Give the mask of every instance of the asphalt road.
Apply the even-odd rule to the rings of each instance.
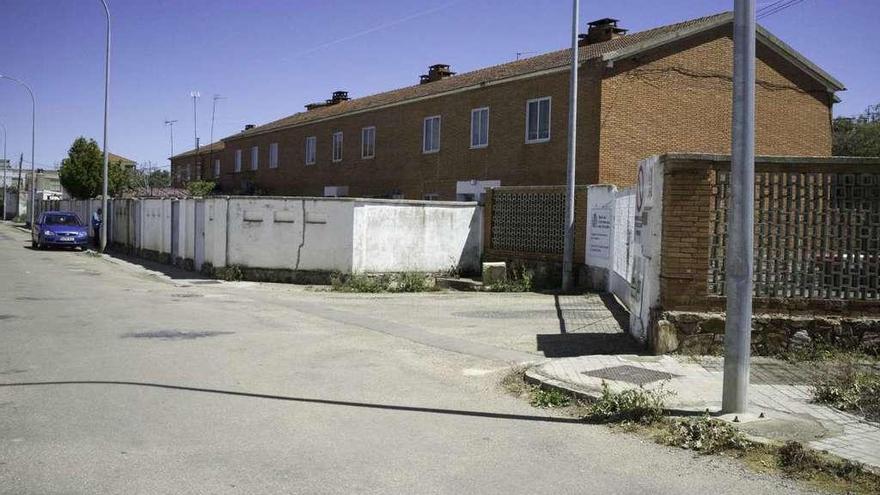
[[[0,223],[0,494],[102,493],[645,493],[706,494],[802,493],[792,482],[749,472],[732,461],[663,447],[600,426],[586,425],[551,416],[505,394],[497,385],[509,362],[540,357],[514,336],[496,340],[471,318],[468,333],[436,323],[434,308],[526,307],[548,303],[539,296],[501,296],[446,294],[380,296],[339,295],[282,286],[190,280],[174,272],[169,276],[83,253],[30,250],[25,233]],[[484,327],[508,331],[512,321],[494,319]]]

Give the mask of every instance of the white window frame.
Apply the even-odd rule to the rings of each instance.
[[[241,172],[242,168],[242,160],[243,150],[239,149],[238,148],[235,152],[234,172],[237,173]]]
[[[213,167],[214,173],[214,177],[216,178],[220,178],[221,163],[219,158],[215,158],[214,161]]]
[[[340,163],[343,159],[343,131],[337,131],[332,134],[331,145],[331,161],[334,163]],[[337,157],[337,141],[338,143],[338,152],[339,152]]]
[[[488,147],[489,144],[490,112],[489,106],[472,109],[471,116],[470,149],[479,149]],[[486,114],[485,143],[474,143],[474,118],[475,114],[482,113],[484,110]],[[478,135],[481,136],[482,132]],[[479,130],[483,132],[483,129]]]
[[[251,170],[255,171],[259,169],[259,146],[251,146],[251,155],[250,160],[251,166]]]
[[[552,98],[549,96],[527,100],[526,104],[525,121],[525,140],[526,144],[547,142],[551,140],[552,104]],[[529,139],[530,109],[530,105],[533,103],[537,103],[538,112],[538,118],[537,122],[538,126],[538,133],[540,129],[540,103],[545,100],[548,101],[547,124],[547,137],[543,138],[539,137],[534,139]]]
[[[269,168],[271,169],[278,168],[279,156],[278,142],[274,143],[270,143],[269,148]]]
[[[433,116],[425,117],[423,120],[423,137],[422,154],[430,154],[440,152],[441,135],[442,129],[442,119],[441,115],[435,115]],[[428,121],[432,121],[436,119],[438,127],[437,132],[437,143],[431,143],[436,145],[437,148],[427,149],[428,140],[427,137],[427,125]],[[433,126],[432,128],[432,135],[433,133]]]
[[[362,152],[361,159],[371,159],[375,158],[376,126],[368,126],[362,128]],[[370,134],[370,139],[368,142],[367,135]]]
[[[316,136],[307,136],[305,142],[305,165],[313,165],[316,163],[317,141]]]

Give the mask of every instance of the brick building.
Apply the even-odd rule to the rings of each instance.
[[[351,100],[345,91],[335,92],[329,101],[307,105],[307,110],[264,125],[250,127],[198,151],[172,157],[172,173],[177,182],[200,176],[218,181],[223,192],[254,192],[289,195],[340,195],[418,199],[473,199],[488,185],[553,185],[565,182],[570,50],[563,50],[456,75],[445,65],[433,65],[417,85]],[[580,42],[577,184],[633,184],[639,158],[671,151],[729,153],[730,144],[732,57],[732,14],[728,12],[627,35],[614,19],[594,20]],[[762,155],[831,155],[831,107],[843,85],[761,27],[758,31],[756,152]]]

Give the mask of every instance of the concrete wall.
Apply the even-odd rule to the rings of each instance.
[[[253,267],[298,270],[322,270],[351,272],[353,238],[352,229],[353,201],[310,198],[230,198],[228,206],[228,263]]]
[[[482,211],[467,203],[425,202],[418,207],[413,207],[413,202],[403,201],[358,200],[354,205],[353,229],[354,241],[352,267],[355,272],[377,272],[412,271],[433,272],[455,268],[472,272],[478,271],[481,254],[481,239]]]
[[[200,259],[214,267],[237,265],[250,268],[312,271],[367,272],[395,272],[408,271],[437,272],[455,267],[464,271],[478,271],[481,259],[482,212],[477,203],[284,197],[217,197],[179,200],[144,198],[111,200],[108,208],[111,212],[110,241],[133,249],[174,256],[186,266]],[[75,211],[86,221],[101,203],[97,200],[84,201],[66,200],[57,205],[46,203],[46,207]],[[204,229],[197,229],[196,214],[204,214]],[[202,256],[197,256],[197,236],[204,239]],[[172,208],[180,210],[177,222],[172,221]],[[204,204],[203,213],[197,206],[198,202]]]

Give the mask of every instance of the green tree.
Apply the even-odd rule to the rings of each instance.
[[[63,160],[59,172],[59,177],[62,185],[71,196],[78,199],[86,199],[93,198],[101,194],[102,188],[103,155],[95,140],[79,137],[73,143],[68,152],[68,157]],[[130,188],[132,180],[130,168],[124,166],[120,160],[108,162],[108,192],[110,196],[115,196]]]
[[[880,156],[880,104],[868,107],[861,115],[853,117],[838,117],[833,120],[833,156]]]
[[[186,186],[188,192],[191,196],[198,197],[203,197],[207,196],[213,192],[216,186],[215,182],[207,181],[202,181],[190,181]]]

